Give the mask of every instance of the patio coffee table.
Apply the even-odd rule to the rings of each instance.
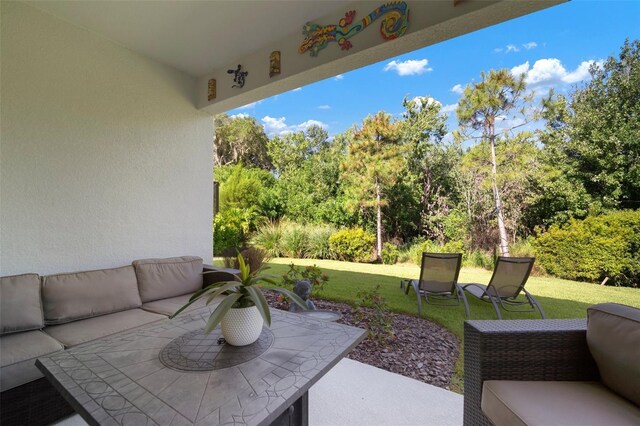
[[[183,314],[172,320],[167,319],[80,345],[63,352],[38,359],[36,365],[88,424],[120,425],[266,424],[308,424],[308,389],[364,338],[365,332],[360,329],[331,322],[317,320],[272,308],[272,327],[264,329],[258,341],[249,346],[237,347],[218,343],[219,327],[206,337],[202,331],[211,308],[205,308]]]

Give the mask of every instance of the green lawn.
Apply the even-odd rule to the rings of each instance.
[[[371,289],[379,284],[381,292],[390,308],[394,311],[417,315],[417,304],[413,291],[407,297],[399,288],[399,278],[418,278],[419,267],[411,264],[387,265],[376,265],[323,260],[292,259],[278,258],[270,262],[271,270],[268,272],[280,275],[287,270],[287,265],[292,262],[298,265],[316,265],[329,275],[330,279],[321,297],[332,300],[353,303],[357,298],[358,291]],[[571,318],[586,317],[586,308],[591,304],[603,302],[615,302],[640,307],[640,289],[602,286],[559,279],[551,277],[530,277],[526,287],[536,298],[543,308],[548,318]],[[441,324],[463,339],[464,309],[462,305],[455,307],[441,307],[423,304],[423,317]],[[469,301],[472,319],[496,319],[495,314],[491,305],[471,297]],[[458,282],[464,283],[469,282],[488,283],[492,272],[480,269],[462,268]],[[462,388],[462,357],[459,358],[452,389],[460,392]],[[521,314],[503,313],[503,318],[539,318],[534,314]]]

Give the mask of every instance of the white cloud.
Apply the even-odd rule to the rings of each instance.
[[[416,75],[420,75],[433,70],[432,68],[427,66],[429,61],[426,58],[421,60],[409,60],[402,62],[394,61],[396,60],[390,62],[384,67],[384,71],[396,71],[399,76]]]
[[[302,87],[297,87],[299,88],[296,88],[291,91],[296,92],[303,90],[302,89]]]
[[[291,125],[287,125],[285,117],[276,118],[268,116],[262,118],[263,126],[267,134],[271,136],[276,135],[280,136],[288,134],[307,130],[310,127],[315,125],[326,129],[329,125],[320,121],[311,119],[299,124]]]
[[[333,80],[338,81],[345,79],[343,78],[345,77],[341,74],[337,75],[333,78]]]
[[[512,75],[519,75],[525,72],[525,81],[530,87],[551,86],[563,84],[573,84],[590,78],[589,69],[592,64],[602,65],[603,61],[597,61],[591,60],[582,62],[574,71],[568,71],[558,58],[548,58],[537,60],[531,68],[528,61],[511,69]]]
[[[511,69],[511,74],[515,76],[519,76],[524,73],[526,74],[529,70],[529,63],[527,60],[526,62],[520,65],[516,66]]]
[[[232,115],[229,117],[233,119],[240,118],[246,118],[250,117],[249,114],[243,113],[237,113],[239,114]]]
[[[451,89],[450,88],[451,92],[461,95],[464,93],[464,87],[460,84],[456,84]]]
[[[446,105],[441,108],[441,112],[449,114],[455,112],[458,106],[458,103],[454,103],[456,104],[450,104]]]
[[[256,107],[256,106],[262,102],[262,100],[254,102],[253,102],[237,108],[238,109],[242,109],[240,110],[247,109],[252,109]]]
[[[508,53],[512,53],[518,52],[523,48],[529,50],[536,48],[539,45],[534,41],[530,41],[519,46],[515,44],[511,43],[508,44],[504,47],[498,47],[493,50],[494,53],[502,53],[500,52]]]
[[[330,110],[332,106],[328,105],[325,104],[323,105],[318,106],[318,109],[326,110]]]
[[[505,53],[515,52],[519,52],[520,49],[516,46],[513,44],[509,44],[506,46]]]

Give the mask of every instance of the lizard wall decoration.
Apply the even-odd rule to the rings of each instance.
[[[374,21],[379,18],[384,16],[380,29],[380,33],[385,40],[391,40],[402,36],[407,30],[409,18],[409,9],[406,2],[388,2],[378,7],[360,21],[354,23],[355,11],[348,11],[338,24],[323,26],[309,22],[303,26],[303,34],[305,38],[297,50],[301,55],[307,51],[314,57],[331,42],[336,41],[343,51],[350,49],[352,45],[349,39],[362,31]]]

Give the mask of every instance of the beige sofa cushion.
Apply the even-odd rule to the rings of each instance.
[[[587,342],[591,353],[598,367],[602,381],[607,387],[640,406],[640,309],[613,303],[592,305],[588,310]]]
[[[142,309],[152,312],[169,316],[173,315],[178,310],[188,302],[192,294],[192,293],[191,293],[171,298],[163,299],[145,303],[142,305]],[[207,297],[198,300],[188,307],[183,313],[207,307],[206,302]],[[224,298],[224,296],[219,296],[218,298],[210,303],[208,307],[211,312]]]
[[[1,367],[0,372],[0,391],[4,391],[32,381],[42,377],[42,375],[35,365],[35,361],[39,357],[63,350],[63,346],[55,340],[41,331],[27,331],[29,332],[16,333],[0,337],[0,363]]]
[[[49,326],[44,328],[44,332],[48,334],[60,342],[66,347],[75,346],[87,342],[144,325],[156,321],[167,319],[166,316],[145,311],[141,309],[132,309],[124,311],[82,320],[60,325]]]
[[[138,291],[135,272],[131,265],[119,268],[51,275],[43,278],[42,293],[45,325],[62,324],[73,321],[140,307],[142,303]]]
[[[192,256],[185,256],[173,258],[137,260],[133,262],[138,282],[139,289],[142,302],[150,302],[156,300],[174,297],[194,292],[202,288],[203,282],[202,274],[203,268],[203,262],[201,258]]]
[[[587,382],[521,381],[484,381],[481,404],[482,410],[495,426],[519,426],[523,425],[536,426],[562,425],[599,426],[611,426],[636,425],[640,424],[640,408],[620,397],[598,382]]]
[[[0,278],[0,334],[5,334],[20,331],[39,329],[43,327],[43,314],[40,293],[40,277],[36,274],[25,274]]]

